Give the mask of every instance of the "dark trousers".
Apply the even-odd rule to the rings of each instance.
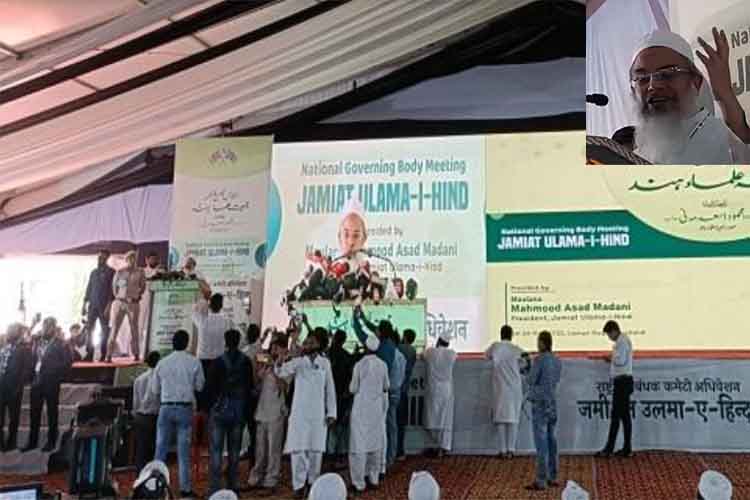
[[[195,392],[196,402],[197,412],[208,413],[210,409],[210,396],[208,393],[207,387],[204,384],[204,390]],[[201,359],[200,361],[203,371],[204,376],[204,380],[208,380],[208,377],[213,360],[209,359]]]
[[[156,448],[156,435],[158,415],[148,415],[139,413],[135,415],[134,425],[135,441],[135,454],[136,476],[148,462],[154,460]]]
[[[222,424],[214,419],[212,411],[211,425],[210,456],[209,495],[221,489],[223,449],[226,442],[228,461],[226,483],[227,489],[238,490],[238,467],[244,422],[238,422],[233,425]]]
[[[98,320],[99,322],[101,333],[100,345],[101,359],[106,357],[107,346],[110,334],[109,318],[109,314],[104,314],[104,310],[98,310],[92,307],[89,307],[86,324],[88,331],[87,345],[88,357],[93,358],[94,349],[93,342],[93,333],[96,321]]]
[[[17,433],[19,425],[20,413],[23,395],[23,391],[16,388],[10,390],[6,388],[0,388],[0,449],[12,449],[17,447]],[[7,411],[9,418],[7,440],[5,438],[5,417]]]
[[[398,424],[397,457],[401,457],[405,456],[405,448],[404,444],[405,440],[405,429],[408,423],[408,415],[409,407],[408,390],[402,390],[401,395],[401,399],[399,404],[397,418]]]
[[[245,451],[248,455],[248,458],[251,459],[254,457],[256,444],[256,439],[257,423],[254,418],[254,411],[250,416],[246,416],[246,420],[242,426],[243,430],[247,428],[249,435],[248,443],[247,447]]]
[[[630,408],[630,397],[633,392],[633,380],[632,376],[619,376],[614,379],[613,400],[609,433],[605,450],[612,452],[614,448],[619,429],[620,423],[622,420],[624,432],[624,442],[623,449],[627,451],[632,451],[631,441],[632,435],[632,424]]]
[[[31,414],[31,418],[29,442],[29,446],[36,447],[38,443],[41,419],[42,406],[46,403],[48,420],[48,431],[47,444],[53,445],[56,443],[58,435],[58,414],[60,383],[54,383],[48,385],[36,384],[32,385],[30,398]]]

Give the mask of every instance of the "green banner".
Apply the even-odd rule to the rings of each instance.
[[[181,328],[193,335],[192,308],[199,293],[199,287],[197,281],[151,281],[149,285],[152,295],[152,299],[148,339],[148,345],[147,352],[158,351],[163,356],[172,352],[172,339],[175,332]]]
[[[625,210],[606,210],[598,211],[527,213],[502,215],[489,213],[486,218],[487,246],[487,262],[586,260],[671,258],[690,257],[725,257],[750,256],[750,238],[728,242],[716,242],[694,241],[672,236],[651,227]]]

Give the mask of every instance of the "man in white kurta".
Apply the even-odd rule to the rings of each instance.
[[[498,426],[499,455],[508,457],[515,453],[519,418],[523,402],[522,381],[520,373],[520,362],[523,351],[512,342],[513,331],[509,325],[504,325],[501,329],[501,341],[493,343],[486,351],[486,357],[492,364],[492,411],[493,423]]]
[[[425,428],[431,432],[439,447],[439,455],[451,450],[454,412],[453,368],[457,357],[456,352],[449,348],[449,334],[441,334],[436,347],[427,348],[423,353],[426,369]]]
[[[693,51],[689,43],[678,34],[662,29],[650,33],[640,41],[635,50],[629,72],[631,83],[631,94],[635,121],[635,153],[655,164],[735,165],[748,163],[750,159],[750,148],[742,142],[722,120],[713,115],[713,101],[708,83],[694,63]]]
[[[386,412],[389,382],[387,365],[375,355],[379,345],[379,340],[371,334],[366,341],[367,355],[355,364],[349,389],[354,396],[350,422],[349,457],[351,481],[357,491],[362,492],[366,488],[365,475],[373,486],[378,486],[381,461],[384,444],[382,437],[385,431]]]
[[[302,347],[302,355],[275,367],[275,374],[280,378],[295,377],[295,387],[284,453],[291,454],[292,470],[292,484],[297,498],[303,498],[306,484],[312,485],[320,474],[322,455],[326,448],[328,426],[335,422],[337,413],[336,395],[330,362],[319,354],[320,344],[313,335],[308,335]]]
[[[152,293],[149,286],[147,285],[140,303],[139,327],[140,335],[140,352],[144,353],[145,357],[148,353],[148,348],[146,345],[146,339],[148,331],[150,318],[151,296]],[[147,280],[154,278],[157,274],[166,272],[159,262],[159,254],[153,251],[148,253],[146,260],[146,266],[142,269]]]

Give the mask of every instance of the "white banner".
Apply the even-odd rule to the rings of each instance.
[[[262,282],[265,254],[266,213],[272,140],[271,136],[256,137],[182,140],[176,144],[174,191],[172,208],[173,216],[170,237],[170,269],[180,268],[189,256],[197,261],[197,270],[209,283],[213,291],[223,293],[225,313],[244,331],[249,321],[260,323],[260,308],[255,306],[247,317],[248,301],[258,304],[263,299],[257,282]],[[253,291],[258,295],[250,298]]]
[[[634,364],[635,391],[631,398],[631,413],[633,417],[633,449],[661,449],[712,452],[748,452],[750,448],[750,361],[657,359],[638,361]],[[611,407],[611,385],[608,374],[610,365],[602,361],[565,359],[563,363],[562,377],[558,392],[558,445],[561,453],[591,453],[603,448],[607,437]],[[491,367],[485,360],[460,360],[454,369],[455,409],[453,451],[459,454],[495,454],[498,441],[495,427],[491,422]],[[410,427],[407,434],[407,449],[413,452],[432,446],[421,426],[423,421],[424,371],[421,361],[415,368],[411,382]],[[519,452],[534,452],[530,418],[531,410],[527,402],[522,413],[518,442]],[[617,449],[621,447],[623,430],[621,425]]]

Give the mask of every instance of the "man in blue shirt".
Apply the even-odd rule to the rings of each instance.
[[[416,333],[412,328],[404,330],[402,342],[398,346],[399,351],[403,354],[406,359],[406,367],[404,379],[401,388],[401,396],[398,411],[398,436],[397,459],[405,459],[405,451],[404,447],[405,433],[405,428],[408,422],[408,396],[409,384],[414,366],[416,362],[417,356],[416,350],[413,345],[416,337]]]
[[[558,468],[558,453],[556,435],[557,412],[556,397],[556,392],[561,376],[561,362],[552,352],[552,337],[548,331],[541,331],[538,337],[538,346],[539,354],[534,360],[529,377],[529,394],[528,398],[532,404],[532,421],[534,441],[537,455],[536,462],[536,481],[525,488],[529,490],[543,490],[548,486],[560,486],[557,480]]]

